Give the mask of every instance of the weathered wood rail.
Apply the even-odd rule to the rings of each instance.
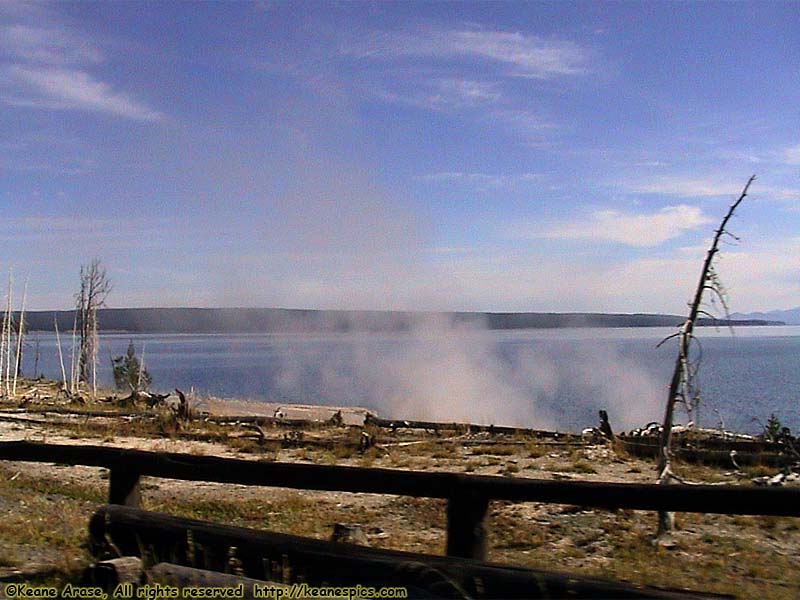
[[[486,515],[490,500],[553,503],[612,509],[622,508],[639,510],[754,515],[800,516],[800,489],[699,485],[669,485],[544,480],[438,472],[412,472],[399,470],[270,462],[92,446],[59,445],[30,442],[0,442],[0,459],[103,467],[109,469],[109,503],[137,507],[141,504],[140,476],[300,489],[385,494],[447,499],[447,555],[485,560],[486,554]]]
[[[212,585],[231,585],[217,579],[216,573],[229,571],[233,548],[238,572],[252,579],[289,584],[300,581],[313,585],[354,586],[401,586],[408,590],[410,598],[493,598],[516,599],[557,598],[619,598],[678,599],[697,598],[697,594],[635,585],[579,575],[488,563],[470,559],[427,555],[331,542],[272,532],[255,530],[189,519],[122,506],[103,506],[95,513],[90,522],[90,539],[93,549],[103,549],[113,539],[114,548],[123,554],[147,555],[146,563],[166,560],[215,572],[206,576]],[[198,572],[180,567],[170,566],[161,568],[177,576],[172,583],[180,583],[181,576],[192,585],[199,585]]]

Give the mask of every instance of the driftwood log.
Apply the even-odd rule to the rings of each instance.
[[[793,451],[778,443],[755,440],[726,440],[717,438],[684,440],[677,437],[671,451],[673,456],[681,461],[729,467],[736,467],[731,458],[731,452],[735,453],[735,462],[741,465],[754,465],[759,464],[778,467],[790,465],[797,460]],[[661,450],[659,439],[655,436],[641,436],[619,435],[615,437],[623,449],[633,455],[645,458],[657,458]]]
[[[482,425],[466,423],[452,423],[391,419],[383,419],[367,413],[364,424],[393,430],[402,429],[422,429],[430,431],[457,431],[467,433],[484,433],[510,435],[527,435],[540,438],[566,440],[581,441],[580,435],[567,433],[525,428],[489,425]]]

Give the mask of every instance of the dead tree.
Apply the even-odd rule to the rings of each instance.
[[[99,259],[94,258],[89,265],[82,265],[80,272],[80,291],[75,295],[77,324],[80,336],[78,362],[77,368],[79,381],[88,383],[91,374],[92,389],[96,394],[96,371],[98,348],[98,334],[97,309],[105,305],[105,300],[112,288],[111,283]]]
[[[13,327],[12,296],[13,272],[9,270],[7,301],[6,309],[4,315],[0,347],[0,382],[2,384],[0,392],[8,398],[11,394],[10,384],[11,378],[11,334]]]
[[[691,363],[689,358],[695,323],[700,315],[715,317],[702,309],[705,292],[710,292],[713,302],[719,301],[727,317],[728,307],[724,289],[714,267],[721,239],[725,236],[735,237],[725,228],[735,211],[746,196],[749,188],[755,178],[754,174],[747,182],[738,199],[732,204],[715,233],[712,243],[706,255],[688,317],[678,332],[662,341],[675,337],[679,338],[679,350],[670,384],[660,439],[660,451],[658,467],[660,484],[667,484],[676,477],[671,470],[671,442],[675,403],[682,402],[691,413],[696,407],[693,380],[696,369]],[[674,522],[673,513],[659,511],[658,537],[667,534],[673,529]]]

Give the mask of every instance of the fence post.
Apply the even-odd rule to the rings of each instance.
[[[109,504],[114,504],[127,506],[137,508],[141,506],[140,476],[138,472],[127,465],[118,463],[110,467],[109,482]]]
[[[447,556],[469,558],[485,561],[487,557],[487,535],[485,523],[485,519],[488,508],[488,497],[466,492],[462,494],[452,496],[448,499],[447,516]]]

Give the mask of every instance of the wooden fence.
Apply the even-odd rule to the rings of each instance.
[[[486,517],[489,500],[553,503],[612,509],[658,510],[724,514],[800,516],[800,489],[784,488],[762,488],[726,485],[668,485],[571,481],[557,481],[439,472],[412,472],[400,470],[270,462],[170,453],[161,453],[97,446],[60,445],[29,442],[0,442],[0,459],[103,467],[109,469],[109,503],[136,507],[140,505],[140,480],[142,476],[300,489],[386,494],[447,499],[447,556],[486,560]]]

